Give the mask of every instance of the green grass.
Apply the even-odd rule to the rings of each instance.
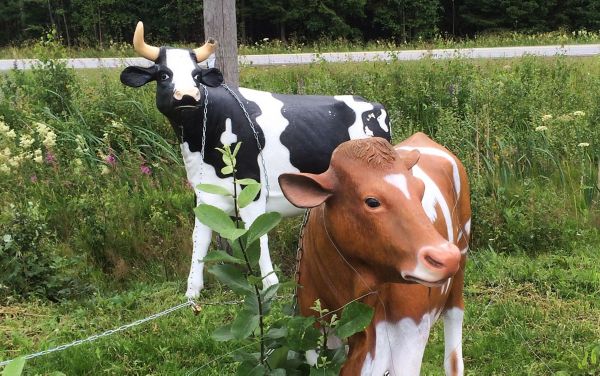
[[[587,349],[600,340],[600,265],[596,262],[599,239],[589,239],[589,245],[584,240],[570,252],[561,252],[530,257],[524,254],[509,255],[487,250],[472,251],[467,269],[465,294],[466,306],[463,347],[466,375],[550,375],[562,370],[571,375],[598,374],[600,368],[579,369],[577,365]],[[125,375],[149,374],[154,375],[216,375],[231,374],[236,366],[227,355],[241,344],[216,342],[210,338],[211,331],[217,326],[231,319],[235,306],[225,304],[235,300],[234,296],[214,283],[199,301],[204,302],[201,314],[195,317],[188,307],[157,320],[95,342],[28,361],[25,374],[45,374],[58,370],[66,374],[91,375],[102,373]],[[109,291],[83,300],[54,304],[40,302],[18,303],[0,308],[3,319],[0,325],[0,342],[7,345],[0,348],[0,358],[5,359],[44,349],[85,337],[138,319],[183,302],[184,286],[180,283],[138,284],[123,292],[113,293]],[[422,375],[439,375],[443,373],[443,325],[439,321],[431,335],[424,359]],[[283,295],[284,301],[291,295]]]
[[[344,39],[324,40],[308,43],[297,42],[292,40],[286,43],[276,39],[272,40],[267,39],[248,44],[240,43],[239,48],[239,55],[320,52],[375,51],[452,48],[499,47],[536,45],[555,45],[600,43],[600,36],[598,32],[581,30],[572,32],[560,31],[530,34],[512,32],[484,34],[471,38],[450,38],[439,36],[430,40],[418,40],[408,43],[399,43],[389,40],[379,40],[364,42],[349,41]],[[131,44],[127,42],[115,42],[102,48],[94,47],[73,47],[65,49],[65,56],[74,58],[129,57],[136,56]],[[35,58],[39,55],[39,51],[36,47],[37,42],[22,43],[18,46],[7,46],[0,48],[0,59],[12,59]],[[184,47],[198,47],[175,42],[168,45]],[[158,44],[150,39],[148,42]]]

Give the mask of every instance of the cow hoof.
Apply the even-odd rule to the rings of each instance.
[[[188,287],[185,296],[189,299],[194,299],[198,297],[200,293],[203,288],[203,285],[188,285]]]
[[[274,274],[276,273],[272,273],[267,276],[263,278],[262,283],[263,281],[263,289],[265,290],[271,286],[272,286],[279,283],[278,277]]]

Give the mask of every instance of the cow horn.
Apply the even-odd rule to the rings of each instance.
[[[160,48],[146,44],[144,40],[144,31],[143,22],[139,21],[136,27],[133,39],[133,43],[135,51],[141,56],[152,61],[156,61],[159,56]]]
[[[217,43],[215,39],[211,38],[209,38],[204,45],[200,47],[193,50],[196,55],[196,59],[198,63],[203,61],[207,59],[214,51],[216,49]]]

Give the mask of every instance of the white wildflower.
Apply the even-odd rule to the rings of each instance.
[[[110,168],[108,166],[104,165],[102,165],[101,167],[100,165],[100,170],[102,175],[106,175],[110,173]]]
[[[12,242],[12,236],[9,234],[5,234],[3,237],[3,241],[6,243],[8,243]]]
[[[590,144],[586,142],[581,142],[583,143],[579,143],[578,146],[579,147],[586,147],[590,146]]]
[[[29,149],[33,144],[34,143],[34,139],[28,135],[22,135],[19,144],[21,148],[25,149]]]
[[[263,42],[267,42],[270,40],[268,39],[270,38],[266,37],[262,39]]]
[[[6,137],[9,139],[14,139],[16,138],[16,134],[14,130],[10,129],[12,130],[10,130],[6,133]]]
[[[42,142],[47,148],[51,148],[56,145],[56,140],[57,136],[56,135],[53,131],[49,131]]]
[[[552,119],[554,117],[550,114],[546,114],[542,116],[542,121],[544,121],[544,122]]]
[[[48,126],[47,125],[43,123],[37,122],[35,125],[37,132],[40,136],[45,137],[50,130]]]
[[[6,133],[10,131],[11,130],[9,126],[7,126],[4,122],[0,122],[0,133]]]
[[[577,117],[585,116],[585,112],[583,111],[575,111],[574,110],[573,115]]]
[[[0,172],[3,173],[10,173],[10,167],[5,164],[1,164],[3,165],[0,165]]]
[[[40,154],[39,156],[36,156],[33,158],[34,162],[39,163],[37,164],[42,164],[43,162],[43,158]]]
[[[542,132],[547,130],[549,128],[546,126],[539,126],[535,128],[535,131]]]

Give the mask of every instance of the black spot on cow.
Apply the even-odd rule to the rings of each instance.
[[[237,156],[237,178],[250,178],[261,181],[258,159],[259,149],[252,129],[240,105],[234,97],[222,87],[212,88],[208,87],[208,102],[205,153],[204,161],[214,167],[218,176],[222,178],[227,177],[220,172],[225,165],[222,159],[222,154],[215,148],[223,148],[223,144],[220,139],[225,129],[226,119],[231,119],[232,133],[236,135],[238,141],[244,141]],[[182,131],[182,142],[187,142],[191,152],[201,152],[202,144],[204,100],[204,93],[202,89],[199,104],[195,109],[184,109],[180,111],[176,121]],[[256,125],[256,119],[262,112],[256,103],[246,100],[235,87],[233,90],[240,99],[255,126],[260,144],[260,149],[264,148],[265,138],[261,128]],[[177,124],[174,128],[178,128]]]

